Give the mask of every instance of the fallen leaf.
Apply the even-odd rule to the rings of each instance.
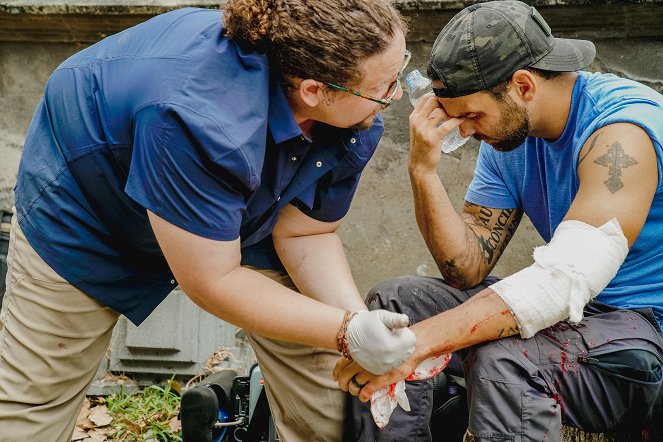
[[[85,417],[87,418],[80,419],[76,422],[76,426],[84,431],[90,429],[97,427],[98,425],[92,422],[89,418],[90,417]]]
[[[81,430],[77,428],[75,428],[73,433],[71,437],[71,442],[84,440],[89,438],[87,432]]]
[[[90,436],[90,442],[105,442],[107,439],[107,434],[104,432],[100,431],[96,429],[91,431],[87,434]]]
[[[171,432],[176,434],[180,432],[181,430],[181,422],[177,417],[173,417],[169,422],[168,425]]]
[[[108,383],[116,385],[137,385],[136,381],[124,375],[118,375],[108,371],[101,376],[97,378],[97,382],[104,384]]]
[[[227,350],[223,347],[219,347],[219,349],[205,362],[204,366],[206,371],[215,371],[214,368],[222,362],[228,359],[233,357],[233,354]]]
[[[172,391],[176,392],[177,394],[181,396],[182,392],[182,389],[179,383],[173,379],[169,379],[167,382],[170,387]]]
[[[112,418],[109,413],[108,409],[105,405],[101,405],[96,407],[92,408],[89,416],[89,420],[93,422],[97,426],[102,427],[108,425],[112,422]]]
[[[89,416],[90,410],[90,400],[86,397],[85,397],[83,405],[79,413],[77,420],[86,418]]]

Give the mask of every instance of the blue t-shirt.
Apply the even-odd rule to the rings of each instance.
[[[176,283],[158,246],[147,217],[146,208],[171,223],[194,234],[216,240],[241,240],[243,263],[263,268],[282,268],[271,242],[271,232],[280,209],[290,202],[312,218],[326,222],[341,219],[349,209],[361,172],[375,151],[383,130],[381,118],[369,131],[357,131],[318,124],[310,140],[304,137],[292,114],[279,79],[271,76],[266,55],[245,52],[222,32],[222,11],[188,8],[166,13],[108,38],[70,57],[51,75],[28,132],[19,169],[15,198],[18,220],[33,248],[57,273],[90,296],[124,314],[137,325],[167,296]]]
[[[652,307],[659,323],[663,323],[663,221],[663,96],[642,84],[608,74],[580,72],[573,90],[570,114],[565,128],[560,138],[552,143],[540,138],[529,137],[524,144],[511,152],[501,153],[482,142],[474,178],[465,197],[468,202],[495,208],[522,208],[543,239],[548,242],[568,211],[579,187],[577,171],[579,152],[589,136],[601,127],[618,122],[628,122],[642,127],[652,139],[658,161],[659,179],[652,205],[642,231],[614,279],[596,300],[623,308],[637,308]]]

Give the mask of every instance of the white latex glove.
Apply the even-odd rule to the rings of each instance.
[[[361,311],[350,321],[347,331],[347,343],[350,354],[355,361],[371,373],[378,375],[385,373],[396,367],[400,366],[414,352],[416,338],[413,332],[408,328],[409,319],[406,315],[383,310],[375,310],[373,311]]]

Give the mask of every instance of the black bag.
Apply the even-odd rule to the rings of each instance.
[[[2,304],[2,300],[5,292],[6,286],[7,263],[7,259],[11,226],[12,213],[2,210],[0,213],[0,307]]]
[[[238,376],[234,370],[224,370],[210,375],[199,384],[185,391],[181,398],[180,417],[182,425],[182,442],[222,442],[231,441],[254,442],[271,442],[279,440],[272,420],[266,393],[262,381],[262,375],[257,363],[250,370],[250,376]]]
[[[455,379],[443,372],[436,375],[433,379],[434,383],[433,392],[433,408],[430,423],[430,428],[433,442],[461,442],[467,429],[469,414],[467,402],[467,389]]]
[[[180,406],[180,418],[182,425],[182,442],[213,442],[224,439],[224,428],[215,428],[215,424],[219,418],[219,410],[231,411],[231,401],[230,396],[234,380],[237,374],[234,370],[224,370],[215,373],[206,378],[199,384],[183,393]]]

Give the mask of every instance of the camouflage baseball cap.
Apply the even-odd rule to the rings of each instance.
[[[589,65],[595,57],[595,47],[590,41],[554,38],[549,26],[535,8],[519,1],[507,0],[474,4],[462,10],[442,29],[433,46],[429,63],[429,67],[444,84],[443,88],[433,90],[438,97],[457,97],[485,90],[509,79],[516,70],[529,67],[553,71],[578,71]]]

